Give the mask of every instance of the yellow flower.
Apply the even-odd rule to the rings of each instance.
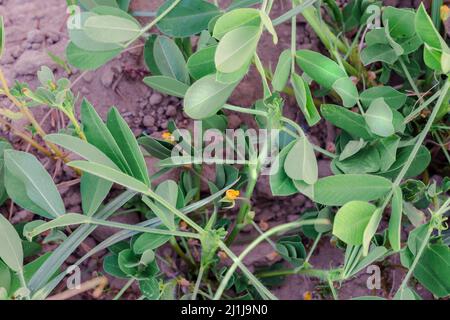
[[[240,195],[240,191],[232,189],[230,189],[226,191],[226,199],[232,201],[236,200]]]
[[[310,291],[306,291],[303,295],[303,299],[306,300],[312,300],[313,298],[312,293]]]
[[[440,7],[440,14],[441,20],[445,22],[448,18],[450,14],[450,8],[446,5],[444,5]]]
[[[162,134],[162,138],[167,142],[171,143],[175,141],[175,139],[171,133],[169,132],[165,132]]]

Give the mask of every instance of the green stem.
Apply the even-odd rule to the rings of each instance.
[[[442,139],[439,132],[436,132],[435,135],[436,138],[449,164],[450,164],[450,156],[444,143],[442,140]]]
[[[97,225],[121,229],[145,233],[176,236],[181,237],[185,237],[189,238],[200,239],[199,234],[190,232],[186,232],[173,230],[168,230],[152,228],[143,227],[135,225],[132,225],[115,222],[109,221],[105,221],[92,218],[90,223]]]
[[[447,79],[444,86],[440,91],[440,96],[423,130],[419,135],[417,140],[407,160],[403,166],[395,181],[393,182],[392,187],[381,208],[382,212],[386,208],[389,203],[394,191],[400,184],[409,169],[409,168],[416,157],[417,153],[422,145],[439,111],[439,107],[442,103],[445,98],[448,91],[450,87],[450,80]]]
[[[135,279],[133,278],[132,278],[124,285],[118,293],[113,299],[114,300],[119,300],[128,288],[134,283]]]
[[[282,276],[297,275],[302,275],[310,277],[317,278],[323,280],[327,280],[328,278],[328,270],[313,269],[309,268],[297,269],[298,268],[294,269],[288,269],[269,271],[258,273],[255,275],[259,278],[269,278]]]
[[[399,61],[401,65],[402,69],[406,76],[409,83],[413,89],[420,102],[423,103],[423,99],[417,86],[411,75],[404,62],[404,59],[401,57],[399,57]]]
[[[322,236],[322,233],[319,233],[316,238],[311,248],[310,249],[308,254],[304,262],[304,265],[306,265],[308,264],[310,259],[318,244]]]
[[[175,0],[167,9],[158,16],[151,22],[141,30],[139,34],[132,39],[127,43],[126,43],[124,47],[126,48],[139,38],[149,30],[153,27],[162,19],[176,7],[181,1],[182,0]]]
[[[251,207],[249,202],[257,183],[257,176],[251,175],[248,182],[246,191],[245,196],[249,201],[244,203],[243,204],[240,209],[237,216],[235,224],[228,237],[226,241],[226,245],[231,245],[243,227],[243,223],[247,214]]]
[[[440,91],[437,91],[437,92],[423,103],[415,110],[406,117],[404,121],[404,124],[406,124],[410,122],[416,118],[421,112],[423,110],[427,107],[436,99],[440,96]]]
[[[412,264],[407,273],[398,290],[398,292],[404,290],[408,283],[415,269],[415,268],[423,253],[423,252],[428,244],[429,241],[433,230],[433,227],[430,225],[427,231],[426,235],[423,239],[422,243],[418,251]]]
[[[275,234],[298,228],[307,225],[323,224],[326,225],[330,223],[328,219],[317,219],[313,220],[309,220],[297,221],[277,226],[273,228],[265,233],[261,235],[248,245],[242,253],[238,257],[230,267],[221,282],[215,294],[214,299],[217,300],[221,297],[228,283],[235,271],[238,266],[239,262],[241,263],[247,255],[263,241],[264,241],[269,237]]]
[[[200,285],[202,280],[205,269],[207,269],[207,267],[205,267],[202,265],[201,265],[199,270],[197,279],[192,295],[192,299],[190,300],[196,300],[198,292],[199,292]]]
[[[277,300],[277,298],[258,280],[253,273],[248,270],[248,269],[236,255],[222,242],[220,242],[219,245],[222,250],[230,257],[233,262],[233,265],[237,265],[254,286],[255,288],[261,295],[264,299]],[[219,299],[220,297],[216,298]],[[215,296],[214,299],[216,299]]]

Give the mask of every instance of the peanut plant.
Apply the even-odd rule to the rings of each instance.
[[[156,91],[183,99],[183,110],[178,110],[207,128],[225,133],[230,112],[253,116],[258,130],[266,130],[271,138],[256,150],[251,139],[244,139],[243,161],[237,165],[214,156],[207,161],[215,166],[216,181],[207,181],[209,195],[201,191],[203,161],[194,156],[196,151],[207,147],[207,142],[196,143],[172,121],[161,138],[146,135],[136,138],[116,107],[111,108],[104,122],[90,102],[73,93],[69,78],[56,79],[52,71],[44,65],[37,75],[41,85],[37,90],[17,81],[11,88],[0,69],[1,93],[17,110],[0,107],[0,126],[29,144],[33,151],[74,169],[79,178],[83,212],[68,212],[51,176],[32,153],[15,150],[6,140],[0,141],[0,204],[9,201],[35,214],[34,220],[18,228],[0,214],[0,299],[45,299],[51,296],[68,273],[60,266],[99,225],[114,228],[117,232],[87,252],[74,267],[105,249],[104,272],[128,282],[114,298],[118,300],[133,283],[138,282],[142,299],[276,299],[270,285],[295,274],[318,279],[328,288],[324,298],[339,299],[339,287],[372,264],[389,264],[393,257],[400,256],[403,279],[388,298],[404,300],[422,299],[415,287],[418,282],[438,299],[450,296],[450,244],[446,221],[450,210],[449,145],[450,50],[441,29],[440,1],[433,1],[431,17],[422,3],[417,9],[383,6],[382,1],[353,0],[341,8],[335,1],[292,0],[282,16],[272,17],[273,0],[234,0],[227,8],[205,0],[167,0],[156,12],[130,11],[130,1],[79,1],[67,1],[71,14],[68,23],[69,41],[62,65],[86,71],[95,70],[129,49],[141,48],[149,74],[142,81]],[[251,197],[270,160],[269,181],[273,198],[302,194],[314,204],[314,209],[299,213],[299,219],[262,231],[254,221],[259,212]],[[259,73],[262,96],[249,108],[227,103],[231,95],[253,67]],[[283,49],[273,70],[261,61],[260,37],[270,36],[274,44],[278,43],[277,27],[291,25],[291,46]],[[245,257],[266,240],[284,262],[252,273],[243,262]],[[326,239],[341,250],[345,262],[337,268],[317,269],[311,261],[319,242]],[[32,108],[57,108],[70,122],[61,132],[46,133],[32,114]],[[297,48],[297,20],[301,14],[321,41],[321,52]],[[325,121],[340,130],[332,149],[312,143],[308,129]],[[169,277],[159,266],[170,263],[157,253],[163,245],[172,247],[184,267],[180,277]],[[146,220],[136,225],[114,222],[108,218],[125,208],[142,212]],[[238,256],[231,249],[242,230],[250,225],[258,234]],[[432,161],[436,154],[446,158],[441,181],[429,179]],[[293,96],[305,122],[297,122],[285,116],[286,101]],[[60,242],[54,251],[39,255],[39,242],[58,235]],[[317,157],[330,158],[332,175],[319,178]],[[149,177],[145,157],[159,158],[159,172]],[[179,168],[179,181],[167,180],[155,185],[157,177]],[[31,126],[17,129],[11,120],[25,117]],[[123,189],[119,194],[110,192],[115,183]],[[277,153],[274,159],[268,159],[274,144]],[[374,294],[356,299],[382,299]],[[0,40],[3,49],[5,33],[1,27]],[[192,280],[182,288],[180,278]],[[72,160],[69,155],[74,153],[84,160]],[[201,255],[192,253],[197,245]],[[237,215],[228,218],[236,207]]]

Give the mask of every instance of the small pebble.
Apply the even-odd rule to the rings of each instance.
[[[162,102],[163,98],[161,94],[157,93],[155,93],[150,96],[149,101],[151,105],[156,105]]]

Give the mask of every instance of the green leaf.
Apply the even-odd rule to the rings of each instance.
[[[170,157],[171,155],[171,150],[173,146],[169,143],[165,141],[156,139],[152,137],[148,136],[144,136],[140,138],[139,137],[138,141],[141,146],[151,155],[159,159],[165,159]]]
[[[414,277],[426,288],[439,298],[443,298],[450,295],[450,277],[448,276],[450,273],[450,249],[448,246],[439,244],[428,245],[424,252],[414,270]]]
[[[71,151],[90,161],[106,165],[114,169],[118,169],[114,162],[108,158],[105,154],[89,143],[78,138],[64,134],[50,134],[45,137],[45,140],[61,146],[66,149]],[[112,186],[112,183],[89,174],[84,174],[81,178],[80,188],[82,200],[82,206],[84,214],[90,216],[94,214],[108,194]]]
[[[118,169],[114,162],[110,159],[101,151],[93,145],[85,141],[73,136],[65,134],[47,134],[44,139],[49,142],[56,144],[82,157],[87,160],[105,165],[110,167],[114,169]]]
[[[96,8],[94,7],[103,6],[107,6],[118,7],[117,1],[115,0],[79,0],[79,3],[85,8],[89,10]]]
[[[384,27],[386,37],[388,41],[389,44],[394,51],[397,57],[399,57],[404,54],[404,50],[402,46],[393,39],[389,31],[388,21],[387,23],[386,21],[385,29]]]
[[[282,91],[285,87],[287,83],[291,71],[291,67],[292,55],[290,50],[285,50],[280,54],[279,58],[275,72],[273,76],[272,83],[273,89],[276,91]]]
[[[337,80],[336,80],[332,87],[338,94],[341,98],[343,102],[343,105],[347,108],[351,108],[355,105],[356,105],[359,99],[359,96],[358,91],[355,85],[351,79],[347,77],[344,77]]]
[[[23,152],[12,150],[7,150],[4,152],[5,166],[5,184],[8,194],[12,200],[23,208],[32,212],[51,219],[64,214],[65,210],[64,204],[51,177],[38,160],[33,155]]]
[[[373,136],[369,130],[366,124],[364,117],[357,113],[347,110],[342,107],[336,105],[326,104],[321,105],[321,112],[323,117],[337,127],[349,133],[352,137],[357,138],[361,138],[365,140],[372,140]]]
[[[320,121],[320,116],[315,106],[308,84],[304,81],[302,77],[294,73],[291,77],[291,83],[293,87],[297,103],[304,115],[307,122],[309,126],[313,126]]]
[[[121,251],[118,256],[118,265],[121,271],[127,275],[130,276],[134,276],[138,271],[139,259],[137,255],[135,255],[131,249],[127,249],[122,251]]]
[[[92,15],[85,21],[84,30],[90,38],[96,41],[104,43],[122,43],[130,41],[138,37],[141,31],[141,26],[130,19],[126,19],[118,16],[110,15]]]
[[[140,181],[128,175],[116,170],[110,168],[101,164],[91,162],[83,161],[72,161],[67,164],[72,167],[77,168],[81,170],[97,176],[109,181],[116,183],[125,187],[131,190],[141,193],[145,193],[148,191],[148,187]]]
[[[367,227],[376,209],[375,205],[362,201],[352,201],[345,204],[344,206],[340,208],[335,217],[333,227],[333,234],[341,240],[350,245],[359,245],[363,244],[364,234]]]
[[[145,234],[140,235],[133,244],[133,251],[138,254],[142,254],[144,251],[149,250],[153,250],[158,248],[170,240],[171,236],[167,235],[145,233]]]
[[[189,87],[188,85],[173,78],[165,76],[150,76],[143,79],[145,84],[157,91],[165,94],[181,98],[185,98],[184,97]]]
[[[380,156],[378,152],[374,147],[368,146],[356,154],[342,161],[336,159],[332,161],[332,164],[335,164],[338,169],[345,173],[351,173],[355,174],[366,173],[372,173],[380,171]]]
[[[411,26],[412,22],[414,21],[415,15],[414,11],[410,9],[401,9],[389,6],[384,8],[382,19],[385,26],[389,24],[389,32],[391,36],[397,39],[400,38],[407,38],[413,36],[415,32],[415,28]]]
[[[79,69],[84,70],[92,70],[96,69],[111,60],[115,57],[121,53],[121,49],[117,49],[105,51],[87,51],[80,48],[76,46],[73,42],[69,42],[69,43],[66,49],[66,55],[68,63],[73,66]]]
[[[390,108],[385,102],[383,98],[378,98],[373,100],[364,116],[367,124],[373,133],[383,137],[387,137],[395,133],[393,122],[393,114]]]
[[[8,197],[4,181],[4,159],[3,155],[5,150],[13,149],[10,143],[5,140],[0,139],[0,207]]]
[[[389,241],[393,250],[398,252],[401,248],[401,222],[403,211],[403,197],[401,189],[399,186],[395,186],[393,196],[391,204],[391,214],[389,222],[388,235]]]
[[[375,44],[364,48],[361,52],[361,60],[365,66],[378,61],[384,62],[390,65],[397,61],[398,57],[395,52],[393,48],[389,45],[381,44]]]
[[[424,49],[423,56],[425,64],[431,69],[441,72],[442,72],[441,62],[442,56],[442,52],[438,49],[433,48],[431,47],[427,44],[425,44]]]
[[[175,230],[175,224],[174,217],[173,213],[169,211],[163,206],[158,203],[155,203],[147,197],[144,196],[142,199],[145,204],[151,208],[154,214],[159,217],[166,227],[171,230]],[[167,180],[159,184],[155,191],[156,194],[163,198],[174,207],[178,206],[177,205],[178,195],[178,184],[171,180]]]
[[[245,26],[233,30],[224,35],[217,48],[215,55],[215,64],[218,71],[225,73],[232,73],[238,71],[250,61],[255,53],[261,34],[261,27]]]
[[[397,157],[397,151],[400,140],[399,136],[394,135],[389,137],[385,138],[379,140],[376,146],[380,156],[380,170],[383,172],[387,171],[395,162]]]
[[[421,300],[417,293],[413,290],[410,288],[406,286],[401,286],[395,295],[393,299],[394,300]]]
[[[421,146],[417,154],[406,173],[404,179],[418,176],[420,174],[427,168],[431,161],[431,156],[429,151],[425,146]],[[397,158],[394,163],[387,171],[380,174],[385,177],[391,178],[395,178],[399,173],[406,162],[414,146],[407,146],[409,147],[401,148],[397,154]]]
[[[288,236],[282,238],[277,241],[276,246],[277,251],[283,258],[294,266],[299,267],[302,265],[306,257],[306,251],[300,236]]]
[[[86,173],[81,178],[80,186],[80,190],[82,201],[82,209],[84,214],[88,216],[92,216],[96,212],[107,196],[111,190],[112,184],[111,182]]]
[[[210,46],[196,52],[188,58],[187,67],[189,72],[194,79],[199,79],[205,76],[216,72],[215,61],[215,53],[218,46]]]
[[[184,112],[190,117],[194,119],[204,119],[214,115],[222,108],[235,88],[238,83],[222,83],[217,81],[215,75],[208,75],[197,81],[189,88],[185,96],[184,103]]]
[[[366,90],[362,93],[360,97],[362,105],[367,109],[373,101],[378,98],[383,98],[386,103],[391,108],[397,110],[405,104],[407,97],[406,95],[400,92],[389,86],[376,86],[378,87],[373,87]]]
[[[430,227],[429,223],[425,223],[427,224],[422,224],[410,232],[408,238],[407,243],[409,251],[415,256],[418,252],[423,243],[424,242]]]
[[[284,164],[284,171],[291,179],[296,180],[301,180],[309,184],[313,184],[317,181],[318,177],[318,169],[317,162],[313,148],[311,144],[305,136],[301,136],[296,142],[290,150],[286,157]]]
[[[392,185],[391,181],[385,178],[373,175],[363,174],[347,174],[345,175],[339,175],[331,176],[319,179],[314,186],[314,201],[315,201],[321,204],[332,206],[340,206],[345,204],[350,201],[371,201],[376,200],[384,196],[390,189]]]
[[[54,219],[49,222],[37,221],[42,223],[37,224],[35,227],[33,224],[29,230],[24,230],[24,235],[29,239],[30,239],[44,232],[57,228],[80,224],[89,223],[90,222],[90,218],[80,214],[72,213],[68,213],[58,217]]]
[[[151,34],[147,39],[144,46],[144,60],[146,64],[152,75],[157,76],[157,75],[161,75],[161,73],[159,69],[155,60],[154,54],[154,47],[156,40],[159,36],[155,34]]]
[[[11,279],[11,273],[9,268],[5,263],[0,260],[0,288],[4,288],[5,292],[6,290],[6,294],[8,293],[10,289]]]
[[[253,5],[262,3],[262,0],[232,0],[231,3],[227,9],[227,11],[230,11],[239,8],[248,7],[253,6]]]
[[[351,269],[349,276],[350,277],[356,274],[383,257],[388,251],[385,247],[381,246],[379,246],[372,249],[367,256],[362,259],[355,267]]]
[[[109,130],[95,110],[93,106],[85,99],[84,99],[81,105],[81,115],[84,133],[85,133],[88,142],[96,147],[100,150],[117,165],[120,170],[131,174],[131,170],[117,143]]]
[[[271,35],[272,35],[273,39],[273,43],[276,44],[278,43],[278,36],[277,34],[270,18],[266,12],[262,10],[259,10],[260,17],[262,22],[264,26]]]
[[[317,52],[312,51],[308,50],[299,50],[296,54],[296,61],[299,66],[308,76],[319,84],[327,89],[331,89],[336,81],[341,78],[347,77],[345,71],[341,69],[337,63],[330,59]]]
[[[216,80],[224,84],[228,84],[237,83],[241,81],[244,76],[248,73],[251,62],[249,61],[248,63],[244,65],[238,70],[234,72],[230,73],[225,73],[218,71],[216,73]]]
[[[4,20],[2,16],[0,16],[0,57],[1,59],[1,55],[2,56],[5,44],[5,37],[4,24]]]
[[[342,151],[339,156],[339,161],[342,161],[356,154],[363,148],[367,145],[367,142],[366,142],[362,139],[358,140],[352,140],[347,143]]]
[[[86,23],[89,18],[107,16],[116,16],[126,20],[128,23],[139,24],[135,19],[119,9],[110,7],[101,6],[93,9],[93,11],[87,11],[71,15],[68,19],[68,34],[71,41],[75,45],[81,49],[88,51],[99,52],[97,51],[123,50],[124,46],[121,42],[113,43],[100,42],[91,37],[92,30],[88,30],[86,27]]]
[[[112,254],[105,257],[104,256],[103,265],[103,269],[109,274],[120,279],[127,279],[128,275],[122,271],[119,267],[118,259],[118,255]]]
[[[286,196],[291,195],[297,193],[297,189],[293,183],[293,182],[286,173],[284,169],[284,165],[286,160],[287,155],[296,142],[292,140],[292,142],[281,150],[277,156],[272,166],[269,178],[270,186],[271,191],[274,196]]]
[[[158,68],[162,75],[170,77],[179,81],[186,84],[190,84],[189,74],[184,57],[182,53],[179,48],[172,39],[164,36],[159,36],[156,40],[154,45],[153,52],[154,58],[156,62]]]
[[[6,264],[11,269],[16,272],[20,272],[23,268],[23,258],[22,243],[20,238],[13,226],[10,223],[1,213],[0,216],[0,257]]]
[[[160,292],[160,288],[158,280],[155,278],[150,278],[152,279],[148,279],[139,281],[139,287],[141,291],[141,292],[145,297],[146,299],[151,300],[158,300],[161,294]]]
[[[181,0],[181,2],[157,23],[157,26],[160,31],[165,34],[172,37],[187,37],[192,36],[208,28],[208,24],[211,19],[220,14],[219,10],[215,5],[203,0]],[[157,13],[158,17],[160,15],[173,4],[174,0],[164,1],[164,4],[158,9]]]
[[[118,145],[121,150],[122,154],[127,155],[126,160],[132,172],[132,176],[149,186],[150,182],[146,165],[143,155],[139,147],[138,143],[131,130],[124,119],[121,116],[117,108],[114,107],[109,110],[107,121],[107,126]]]
[[[261,19],[259,14],[259,10],[251,8],[241,8],[243,9],[238,9],[228,12],[222,16],[216,21],[213,32],[213,36],[219,40],[223,38],[223,36],[233,30],[243,27],[260,27],[261,23]]]
[[[425,43],[429,46],[433,48],[443,50],[446,46],[445,42],[442,38],[439,33],[436,29],[430,17],[427,13],[423,3],[421,3],[416,13],[415,18],[415,29],[418,35],[422,40]]]
[[[377,230],[382,218],[382,215],[383,211],[379,208],[377,208],[371,217],[364,231],[363,238],[363,256],[367,256],[369,251],[371,241]]]

